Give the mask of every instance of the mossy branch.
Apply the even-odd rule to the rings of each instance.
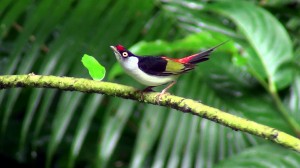
[[[156,100],[157,92],[146,93],[142,93],[138,90],[132,87],[122,85],[108,82],[100,82],[86,79],[66,77],[48,76],[43,76],[31,74],[27,75],[14,75],[0,76],[0,89],[3,89],[19,87],[53,88],[71,91],[77,91],[91,93],[97,93],[129,99],[135,100],[146,103],[169,107],[188,113],[205,118],[231,128],[234,130],[238,130],[252,134],[274,142],[281,145],[294,150],[300,153],[300,140],[288,134],[267,126],[242,118],[233,115],[212,107],[205,105],[194,100],[184,98],[172,95],[164,95],[159,103]]]

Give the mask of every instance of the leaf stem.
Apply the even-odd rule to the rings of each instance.
[[[260,77],[251,67],[248,67],[249,70],[252,75],[255,76],[258,81],[269,93],[273,99],[276,106],[281,114],[291,127],[295,133],[298,138],[300,137],[300,125],[292,118],[287,109],[283,104],[276,90],[274,85],[272,83],[270,79],[269,79],[268,83],[261,78]]]
[[[271,91],[270,89],[268,90],[272,97],[277,107],[286,121],[287,121],[292,128],[298,138],[300,137],[300,126],[296,121],[294,118],[292,118],[288,110],[281,100],[277,92],[275,91]]]

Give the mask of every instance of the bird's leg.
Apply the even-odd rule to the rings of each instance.
[[[154,91],[151,89],[155,86],[150,86],[146,87],[144,90],[143,88],[143,92],[149,92]]]
[[[162,92],[158,94],[157,98],[157,102],[161,101],[162,94],[163,96],[167,91],[169,89],[174,85],[175,85],[176,81],[173,81],[173,82],[169,84],[166,88],[162,90]]]

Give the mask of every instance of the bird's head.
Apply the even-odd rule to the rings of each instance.
[[[132,56],[134,56],[134,54],[133,54],[124,47],[121,45],[118,45],[114,46],[110,46],[114,52],[116,57],[119,61],[126,59]]]

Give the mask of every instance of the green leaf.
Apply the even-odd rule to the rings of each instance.
[[[74,116],[74,112],[78,107],[79,103],[83,97],[85,95],[81,93],[64,93],[59,102],[57,112],[61,112],[64,108],[64,113],[56,113],[54,119],[52,127],[52,131],[48,146],[47,153],[46,163],[46,167],[50,167],[51,163],[56,151],[64,136],[70,124],[71,120]],[[70,107],[71,108],[66,108],[66,106]]]
[[[82,58],[82,62],[84,66],[88,69],[90,76],[94,79],[92,80],[96,80],[101,81],[105,76],[106,71],[104,67],[93,57],[86,54],[84,54],[84,56]]]
[[[278,146],[269,144],[267,145],[262,145],[254,147],[253,147],[238,154],[230,158],[225,160],[216,166],[216,168],[230,167],[233,168],[239,168],[258,167],[299,167],[300,161],[300,155],[294,151],[288,150]]]
[[[82,148],[83,144],[85,140],[89,129],[92,122],[92,120],[95,115],[97,111],[97,109],[103,98],[103,95],[95,94],[88,96],[88,98],[87,103],[82,111],[83,111],[80,117],[80,119],[76,130],[76,134],[72,143],[71,149],[69,157],[69,161],[68,166],[70,167],[74,167],[75,161],[77,158]]]
[[[197,131],[199,124],[202,119],[200,118],[194,118],[193,116],[180,113],[181,114],[173,114],[173,115],[177,115],[181,116],[179,121],[174,128],[169,128],[171,129],[169,130],[175,129],[176,130],[176,134],[172,137],[173,142],[172,145],[170,152],[170,156],[167,162],[166,163],[167,167],[179,167],[180,163],[180,159],[178,158],[183,158],[182,165],[180,166],[185,167],[191,167],[189,161],[192,156],[190,155],[195,155],[196,148],[193,144],[199,135]],[[185,93],[189,96],[186,97],[195,97],[198,93],[197,82],[194,82],[190,84],[192,85],[185,85],[185,88],[181,88],[177,89],[179,93],[179,94],[184,93]],[[200,78],[198,76],[194,76],[191,74],[187,75],[189,76],[185,76],[186,81],[191,81],[191,80],[195,81]],[[193,146],[193,152],[188,153],[187,155],[187,151]],[[192,90],[189,88],[197,88],[197,90]],[[192,137],[189,135],[193,134],[193,136]],[[196,121],[197,125],[194,125]],[[185,131],[188,130],[190,131]]]
[[[167,164],[174,166],[179,164],[177,161],[179,156],[182,152],[184,144],[183,141],[190,141],[186,139],[187,135],[186,127],[190,127],[189,124],[190,124],[191,116],[186,115],[177,111],[173,109],[170,109],[167,115],[165,123],[164,121],[163,129],[155,155],[154,161],[153,162],[152,167],[167,167]],[[194,81],[192,86],[186,85],[183,87],[178,87],[175,85],[176,90],[175,95],[182,95],[186,93],[190,96],[197,93],[197,92],[191,90],[188,88],[194,87],[198,83]],[[185,81],[190,81],[193,75],[189,74],[182,77],[182,81],[178,81],[178,85]],[[168,158],[169,153],[173,154]],[[201,118],[196,118],[197,120],[201,120]]]
[[[129,166],[134,168],[143,167],[146,156],[148,155],[155,144],[156,141],[158,137],[162,127],[165,122],[165,108],[162,108],[158,106],[148,105],[145,108],[145,113],[141,122],[141,124],[136,141],[133,156],[132,154],[132,159]]]
[[[97,159],[98,158],[97,162],[98,162],[96,167],[108,167],[107,165],[114,151],[118,144],[123,131],[130,116],[132,115],[135,102],[131,101],[124,101],[123,99],[121,103],[119,103],[119,100],[115,100],[114,103],[111,103],[109,108],[112,110],[106,110],[109,112],[106,117],[103,124],[103,128],[100,133],[101,133],[101,140],[98,142],[102,142],[98,145]],[[112,114],[114,112],[115,108],[118,108],[116,112]]]
[[[197,68],[201,69],[205,69],[205,71],[197,71],[198,74],[204,77],[204,81],[209,87],[207,90],[208,93],[211,90],[218,96],[213,99],[221,99],[222,101],[229,109],[225,111],[236,111],[238,115],[263,124],[291,133],[291,129],[284,119],[281,116],[278,110],[264,89],[259,86],[257,82],[246,70],[242,69],[238,66],[233,66],[230,58],[225,54],[217,53],[211,60],[199,65]],[[211,106],[217,107],[217,105],[213,105]]]
[[[297,74],[290,89],[290,92],[287,98],[286,99],[286,103],[289,108],[291,112],[291,115],[299,122],[300,122],[300,118],[299,114],[300,110],[300,74]]]
[[[172,146],[172,142],[176,139],[174,138],[177,132],[178,122],[179,124],[183,116],[184,115],[179,112],[176,112],[176,110],[172,109],[168,112],[166,119],[167,120],[163,127],[163,131],[159,140],[159,143],[156,152],[154,156],[154,160],[152,164],[152,167],[165,167],[167,161],[167,157],[170,150]]]
[[[249,54],[248,61],[251,67],[259,67],[258,69],[263,70],[263,72],[258,71],[257,72],[257,68],[252,68],[252,71],[254,71],[255,76],[268,80],[270,89],[273,91],[284,88],[291,83],[292,79],[292,73],[291,69],[283,69],[282,66],[293,59],[292,44],[289,36],[286,30],[280,22],[272,15],[267,11],[259,7],[255,6],[251,3],[244,1],[238,1],[234,3],[229,3],[224,1],[222,2],[217,2],[209,5],[207,9],[217,12],[228,17],[235,23],[238,28],[249,42],[255,53],[253,54]]]

